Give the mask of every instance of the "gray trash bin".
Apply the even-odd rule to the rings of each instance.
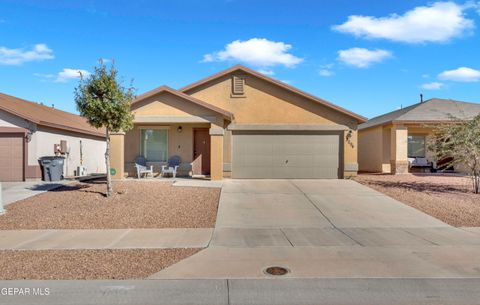
[[[41,157],[39,160],[40,163],[42,168],[43,178],[44,181],[59,181],[63,179],[63,177],[64,157],[56,156],[44,156],[46,157]]]

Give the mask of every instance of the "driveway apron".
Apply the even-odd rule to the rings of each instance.
[[[302,278],[349,277],[480,277],[480,235],[470,231],[455,228],[389,197],[351,180],[226,180],[223,184],[215,230],[208,248],[152,276],[156,278],[260,278],[270,277],[264,272],[265,268],[276,265],[285,267],[290,271],[284,277]]]

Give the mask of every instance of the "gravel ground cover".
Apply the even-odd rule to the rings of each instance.
[[[200,251],[200,249],[172,249],[152,250],[136,249],[134,250],[55,250],[33,251],[0,251],[0,280],[19,280],[23,279],[40,280],[82,280],[105,279],[142,279]]]
[[[104,181],[71,184],[6,206],[7,213],[0,217],[0,229],[109,229],[132,228],[209,228],[214,227],[220,194],[220,190],[212,188],[174,187],[168,182],[146,181],[133,180],[114,183],[115,195],[109,198],[104,196],[106,186]]]
[[[400,175],[378,174],[360,174],[355,180],[417,209],[453,226],[460,227],[480,227],[480,194],[474,194],[471,190],[471,180],[467,177],[447,175],[429,174],[410,174]]]

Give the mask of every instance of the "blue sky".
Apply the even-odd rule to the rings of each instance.
[[[115,59],[118,70],[127,83],[132,79],[138,94],[164,84],[178,88],[238,63],[244,64],[364,116],[371,117],[417,102],[422,91],[426,98],[437,97],[480,102],[480,50],[479,46],[480,2],[460,2],[445,1],[435,2],[409,0],[397,1],[360,1],[356,0],[316,1],[255,1],[247,0],[207,1],[54,1],[0,0],[0,92],[47,104],[53,104],[58,108],[74,112],[73,89],[78,82],[76,70],[91,71],[99,58]]]

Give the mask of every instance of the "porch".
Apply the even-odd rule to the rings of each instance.
[[[160,176],[162,165],[167,165],[170,158],[174,156],[180,157],[181,161],[178,171],[178,176],[191,177],[196,175],[216,180],[222,179],[223,175],[224,141],[225,128],[234,116],[228,112],[165,86],[159,88],[141,95],[132,103],[131,108],[134,115],[134,128],[128,131],[111,134],[111,172],[114,179],[123,179],[127,177],[136,177],[135,161],[137,157],[141,156],[145,158],[148,166],[153,166],[154,175]]]
[[[445,167],[449,160],[437,160],[433,153],[427,149],[429,139],[433,134],[433,127],[410,124],[394,124],[383,129],[384,147],[384,161],[388,160],[391,162],[382,164],[382,171],[396,174],[400,174],[416,172],[433,172],[439,170],[452,172],[455,170],[451,167]]]
[[[130,177],[137,177],[137,172],[135,166],[135,159],[139,156],[143,156],[147,161],[147,167],[153,166],[153,177],[161,177],[161,169],[163,165],[168,165],[168,160],[174,156],[179,156],[181,160],[177,173],[177,177],[192,177],[209,178],[213,180],[220,180],[223,176],[223,128],[211,123],[159,123],[153,124],[135,123],[134,128],[126,133],[119,133],[113,134],[111,139],[112,147],[112,166],[114,170],[113,179],[120,179]]]

